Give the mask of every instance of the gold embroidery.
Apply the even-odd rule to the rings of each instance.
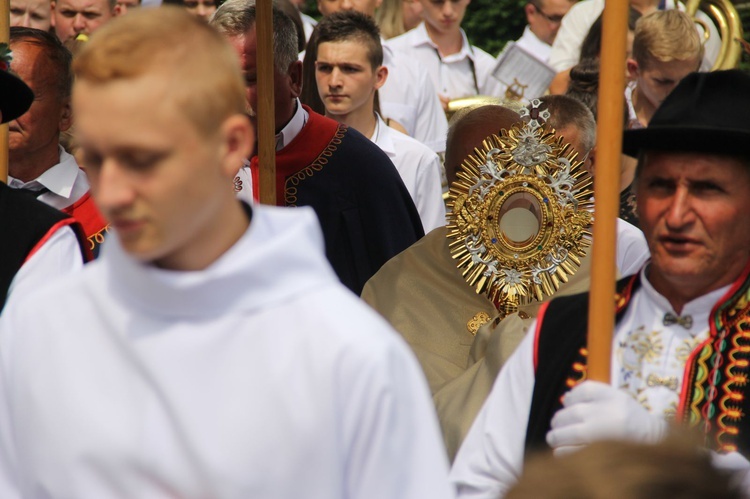
[[[481,326],[489,322],[491,318],[487,313],[483,312],[478,312],[472,319],[467,322],[467,328],[470,333],[475,336]]]
[[[284,196],[286,206],[297,206],[297,191],[296,187],[305,179],[311,177],[317,172],[321,171],[340,144],[348,128],[346,125],[340,125],[331,140],[326,147],[312,163],[286,179]]]
[[[87,238],[89,243],[91,251],[96,247],[96,245],[104,243],[104,233],[109,231],[110,226],[107,225],[97,233],[93,234]]]

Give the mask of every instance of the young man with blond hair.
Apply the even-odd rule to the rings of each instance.
[[[438,156],[426,146],[414,139],[387,126],[384,121],[374,110],[375,94],[387,80],[389,73],[388,68],[383,65],[383,52],[378,29],[372,18],[356,11],[342,11],[325,18],[318,24],[316,41],[317,47],[316,76],[318,93],[326,109],[326,116],[358,130],[384,151],[395,165],[419,212],[425,234],[445,224],[445,206],[442,198],[441,179],[441,164]]]
[[[633,44],[632,57],[627,60],[627,67],[629,75],[633,80],[626,89],[626,99],[628,104],[630,128],[641,128],[647,126],[654,113],[664,100],[685,76],[699,69],[704,51],[703,43],[696,29],[694,21],[686,14],[677,10],[655,12],[639,19],[636,26]]]
[[[413,358],[394,332],[339,284],[324,256],[322,238],[311,209],[290,210],[241,204],[232,191],[237,166],[253,149],[253,129],[245,113],[244,83],[233,50],[213,28],[181,9],[165,8],[124,15],[97,33],[78,56],[73,101],[80,140],[96,201],[115,229],[99,260],[74,277],[14,301],[0,323],[0,497],[193,498],[222,497],[327,498],[450,498],[445,462],[426,387]]]

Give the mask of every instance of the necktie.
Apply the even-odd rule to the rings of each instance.
[[[37,198],[43,194],[44,194],[51,191],[47,188],[42,188],[38,190],[34,190],[25,188],[17,188],[16,191],[29,197]]]
[[[663,321],[663,325],[668,326],[678,324],[686,329],[690,329],[693,325],[693,321],[692,316],[688,315],[682,316],[678,316],[670,312],[665,314]]]

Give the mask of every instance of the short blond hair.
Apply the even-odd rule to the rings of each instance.
[[[91,84],[105,84],[116,80],[135,79],[153,72],[163,74],[172,98],[176,99],[178,107],[201,132],[209,134],[216,132],[225,119],[233,115],[243,113],[246,107],[245,87],[237,56],[229,44],[218,32],[180,7],[160,7],[153,9],[140,9],[111,21],[96,32],[75,59],[73,67],[76,78]]]
[[[640,18],[636,24],[633,46],[632,56],[641,68],[645,68],[654,62],[687,61],[696,60],[696,70],[702,59],[704,51],[703,43],[693,20],[686,14],[676,9],[662,11],[657,11]]]

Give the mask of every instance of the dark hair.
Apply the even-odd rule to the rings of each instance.
[[[374,20],[368,15],[355,11],[340,11],[321,20],[316,28],[318,35],[315,42],[316,48],[323,42],[357,41],[367,49],[367,57],[373,69],[383,65],[383,51],[380,39],[380,32]]]
[[[315,75],[315,62],[317,58],[317,48],[318,26],[316,26],[308,40],[307,49],[303,60],[302,73],[303,81],[302,90],[300,96],[300,101],[309,107],[318,114],[325,114],[325,107],[319,95],[317,88],[317,83]]]
[[[602,41],[602,14],[594,22],[585,37],[582,43],[579,60],[583,60],[589,58],[598,58],[600,54]],[[628,24],[629,31],[635,31],[635,27],[637,20],[641,17],[641,13],[634,9],[633,7],[629,7]]]
[[[58,91],[58,95],[60,99],[65,99],[70,98],[73,80],[73,74],[71,69],[72,59],[72,54],[62,43],[57,37],[49,32],[33,28],[15,26],[10,28],[10,45],[18,43],[27,43],[35,45],[41,48],[51,66]]]
[[[599,79],[599,58],[588,57],[583,59],[576,65],[571,68],[569,73],[570,81],[567,89],[564,95],[577,99],[588,107],[596,118],[597,112],[597,107]]]
[[[298,45],[297,43],[298,52],[304,51],[306,46],[306,39],[304,31],[304,25],[298,8],[289,0],[273,0],[273,4],[286,14],[293,22],[297,31],[297,37]]]

